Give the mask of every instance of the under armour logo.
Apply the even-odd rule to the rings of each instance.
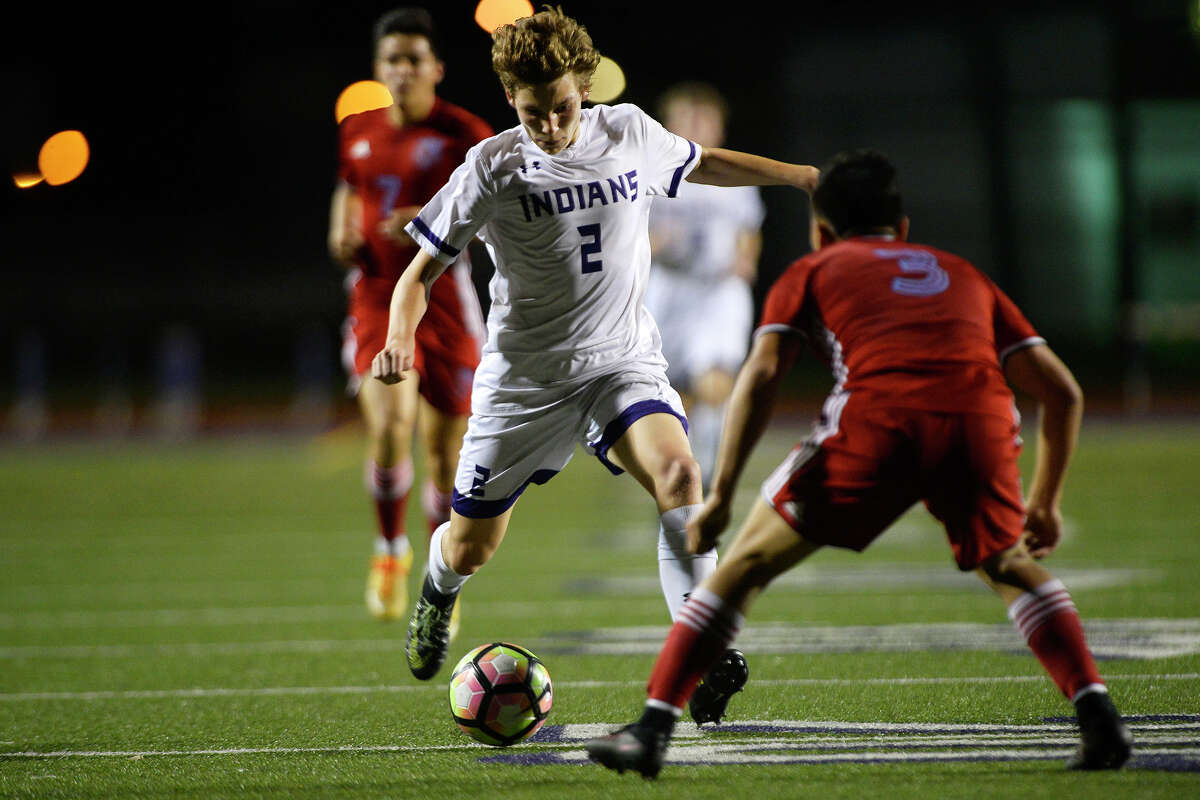
[[[532,168],[536,170],[540,170],[540,161],[535,160],[531,162]],[[523,174],[527,174],[527,165],[522,163],[521,170]]]

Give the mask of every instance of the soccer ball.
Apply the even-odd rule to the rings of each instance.
[[[507,642],[494,642],[477,647],[466,654],[453,669],[449,685],[450,708],[454,720],[462,730],[477,741],[493,746],[506,747],[528,738],[538,731],[545,722],[553,701],[551,681],[546,667],[534,654],[522,647]]]

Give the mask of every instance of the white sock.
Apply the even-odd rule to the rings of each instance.
[[[428,573],[435,588],[444,595],[456,594],[470,577],[461,575],[452,570],[446,563],[442,555],[441,545],[443,536],[449,529],[451,523],[447,522],[439,526],[432,535],[429,545]]]
[[[660,517],[660,526],[658,550],[660,582],[673,622],[678,618],[678,614],[689,594],[709,575],[715,570],[717,562],[716,549],[697,555],[690,553],[687,548],[686,533],[686,522],[702,508],[700,504],[682,506],[665,512]]]
[[[385,556],[404,557],[411,550],[411,546],[407,536],[401,535],[390,541],[381,535],[376,537],[375,550],[376,554]]]

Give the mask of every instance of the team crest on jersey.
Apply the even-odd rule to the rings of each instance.
[[[416,143],[413,152],[413,161],[419,169],[427,169],[434,165],[441,156],[446,144],[444,139],[436,137],[424,137]]]
[[[371,153],[370,141],[366,139],[358,139],[351,147],[349,153],[351,158],[360,160],[369,157]]]

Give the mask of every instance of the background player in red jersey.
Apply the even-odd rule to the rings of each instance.
[[[466,254],[432,285],[429,310],[417,332],[416,369],[419,380],[391,385],[360,379],[385,341],[391,295],[396,281],[419,249],[402,229],[447,180],[471,146],[494,133],[485,121],[435,95],[445,69],[438,55],[432,17],[422,8],[399,8],[381,15],[374,28],[374,67],[376,79],[388,87],[393,99],[392,106],[347,117],[339,131],[339,180],[331,202],[329,249],[335,259],[348,268],[349,309],[344,331],[343,357],[369,433],[364,479],[378,511],[379,534],[369,573],[365,602],[373,616],[386,619],[406,616],[408,575],[413,555],[403,527],[408,496],[413,483],[412,438],[419,416],[425,448],[426,481],[422,499],[431,532],[448,517],[458,451],[470,409],[470,389],[483,338],[483,321]]]
[[[813,431],[764,482],[761,495],[717,569],[689,598],[664,644],[649,680],[647,705],[639,722],[587,743],[589,757],[614,770],[658,774],[675,721],[699,681],[735,639],[749,605],[771,580],[825,545],[862,550],[915,502],[922,501],[943,525],[960,570],[972,570],[1003,599],[1010,618],[1059,688],[1077,709],[1083,742],[1067,766],[1076,769],[1114,769],[1126,762],[1132,741],[1095,666],[1070,595],[1037,560],[1052,551],[1061,536],[1061,490],[1082,415],[1082,395],[1075,379],[1009,299],[975,267],[953,254],[905,241],[908,229],[892,165],[878,152],[841,153],[823,173],[813,196],[813,252],[790,266],[769,292],[752,350],[737,378],[709,496],[687,531],[693,552],[712,548],[729,521],[733,492],[751,451],[768,424],[781,380],[806,342],[833,367],[836,384]],[[1006,379],[1041,403],[1037,456],[1027,506],[1020,496],[1018,421]]]

